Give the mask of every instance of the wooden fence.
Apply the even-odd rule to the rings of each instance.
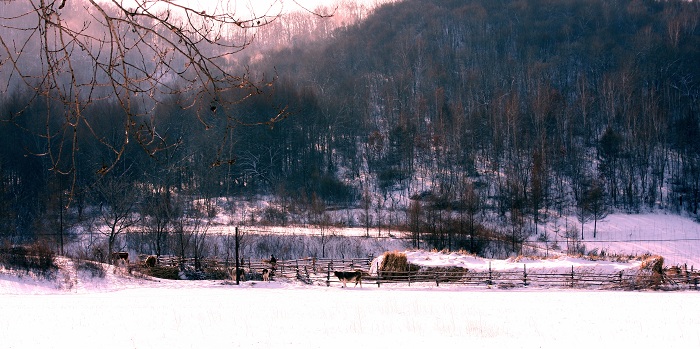
[[[297,279],[308,284],[317,284],[329,286],[341,282],[334,276],[333,271],[361,270],[363,274],[362,283],[380,286],[384,284],[433,284],[437,286],[448,284],[504,288],[527,287],[552,287],[604,289],[645,289],[649,288],[688,289],[699,290],[700,272],[694,269],[676,270],[665,272],[661,274],[636,270],[628,270],[615,273],[599,273],[573,267],[565,272],[557,272],[529,271],[524,263],[521,270],[512,269],[507,271],[489,269],[481,271],[476,271],[459,268],[430,268],[405,272],[381,271],[377,274],[369,274],[372,257],[345,259],[309,258],[276,261],[274,267],[269,260],[259,260],[243,259],[239,264],[249,275],[258,276],[264,268],[272,271],[273,278]],[[227,269],[232,270],[235,266],[235,259],[224,260],[220,258],[204,258],[198,262],[202,268]],[[194,265],[193,258],[183,259],[171,256],[160,256],[159,265],[177,266],[181,264]]]
[[[621,271],[616,273],[598,273],[585,270],[578,270],[572,266],[569,272],[545,272],[539,271],[529,272],[524,264],[522,270],[514,270],[502,271],[489,269],[484,271],[471,271],[464,269],[442,269],[436,268],[406,272],[381,272],[375,277],[368,278],[379,285],[386,283],[433,283],[437,286],[444,284],[455,284],[504,288],[525,287],[532,286],[545,288],[550,287],[609,289],[643,289],[652,288],[681,289],[685,288],[697,290],[700,282],[700,273],[691,270],[676,274],[665,273],[661,274],[636,270]]]

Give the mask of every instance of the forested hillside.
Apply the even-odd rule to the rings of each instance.
[[[272,206],[258,220],[274,223],[346,224],[403,227],[438,248],[464,248],[478,253],[488,239],[508,240],[515,251],[520,242],[538,232],[536,227],[553,215],[576,215],[582,221],[599,219],[612,210],[628,212],[662,209],[697,217],[700,198],[700,5],[699,1],[598,0],[407,0],[383,5],[359,20],[333,24],[333,29],[317,24],[306,26],[308,34],[261,37],[271,43],[241,58],[252,76],[274,80],[259,93],[243,100],[229,111],[241,120],[234,126],[217,116],[216,100],[200,121],[175,96],[154,108],[146,124],[159,131],[159,152],[149,153],[141,142],[132,142],[117,166],[103,177],[99,169],[114,159],[96,140],[125,134],[109,120],[124,112],[108,100],[93,106],[101,121],[90,132],[99,135],[78,146],[76,184],[67,176],[49,171],[50,162],[37,154],[45,154],[46,140],[33,136],[46,127],[50,107],[27,99],[21,90],[1,100],[0,170],[3,180],[0,189],[0,230],[15,236],[33,236],[54,229],[67,199],[71,199],[69,222],[79,222],[88,207],[132,202],[154,224],[158,216],[181,217],[191,213],[184,198],[211,199],[230,196],[235,201],[253,195],[269,195]],[[340,206],[361,213],[352,217],[323,213]]]
[[[392,209],[398,206],[408,212],[400,222],[415,231],[439,232],[435,242],[439,247],[456,245],[475,248],[472,241],[453,241],[472,237],[481,223],[501,225],[497,230],[517,241],[537,232],[535,227],[550,215],[575,214],[580,220],[599,219],[612,210],[631,212],[660,208],[697,215],[700,179],[699,154],[699,39],[697,2],[593,1],[406,1],[383,6],[364,22],[336,33],[334,41],[316,47],[294,48],[278,52],[264,64],[280,72],[277,97],[282,88],[295,94],[282,99],[299,108],[280,135],[263,143],[265,148],[275,150],[281,165],[270,167],[270,174],[276,174],[301,195],[319,194],[326,201]],[[375,224],[390,224],[390,217],[374,216]]]

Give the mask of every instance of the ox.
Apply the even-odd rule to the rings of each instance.
[[[343,285],[342,287],[346,287],[346,283],[351,282],[355,282],[355,288],[358,283],[362,286],[361,277],[362,279],[362,273],[359,269],[354,271],[334,271],[335,275]]]

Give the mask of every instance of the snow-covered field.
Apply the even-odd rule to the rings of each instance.
[[[589,222],[584,225],[584,238],[582,242],[588,251],[595,249],[611,254],[619,254],[642,255],[647,253],[660,255],[664,257],[666,265],[680,265],[687,264],[689,269],[692,265],[696,269],[700,267],[700,224],[686,217],[676,215],[660,213],[647,213],[634,215],[618,214],[612,214],[597,223],[597,233],[594,239],[593,234],[594,222]],[[555,231],[559,231],[558,244],[564,248],[566,244],[562,237],[565,230],[565,224],[561,218],[556,223],[550,222],[546,227],[552,241],[556,235]],[[581,227],[579,222],[569,217],[568,225],[573,225],[580,234]]]
[[[92,278],[82,272],[75,272],[71,261],[62,260],[64,270],[51,282],[0,271],[0,348],[262,348],[395,347],[418,348],[458,347],[475,348],[577,348],[600,347],[640,348],[700,348],[700,291],[603,291],[535,288],[491,289],[484,287],[428,284],[398,285],[385,284],[343,289],[337,283],[330,286],[311,286],[289,281],[244,282],[237,286],[229,282],[153,280],[123,275],[110,269],[103,278]],[[637,216],[612,215],[598,225],[599,235],[595,241],[586,226],[584,242],[590,250],[594,244],[612,253],[659,253],[672,262],[700,265],[699,224],[677,216],[650,214]],[[460,265],[472,269],[483,269],[489,262],[494,269],[518,268],[528,262],[528,269],[582,266],[602,271],[637,267],[633,262],[623,265],[606,262],[597,263],[566,257],[545,260],[491,261],[458,254],[408,252],[410,260],[427,265]]]
[[[70,292],[34,287],[40,294],[27,294],[28,289],[14,295],[6,279],[0,283],[0,332],[0,348],[321,348],[394,347],[417,348],[461,347],[472,348],[582,348],[592,347],[651,348],[700,348],[700,319],[700,292],[636,292],[540,290],[536,289],[494,290],[457,287],[393,287],[389,286],[356,288],[306,286],[282,282],[244,282],[240,286],[212,281],[155,281],[136,280],[126,284],[123,278],[109,273],[105,279],[83,283]]]
[[[633,215],[626,215],[618,214],[609,216],[597,225],[600,232],[594,240],[592,236],[591,223],[587,224],[586,245],[588,249],[597,248],[612,251],[620,251],[635,254],[639,254],[651,251],[655,254],[663,255],[668,265],[679,265],[686,264],[700,267],[700,224],[690,219],[674,215],[660,213]]]

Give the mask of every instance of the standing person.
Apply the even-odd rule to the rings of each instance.
[[[271,266],[270,271],[270,276],[274,276],[275,275],[277,259],[275,258],[274,254],[271,254],[270,262]]]

